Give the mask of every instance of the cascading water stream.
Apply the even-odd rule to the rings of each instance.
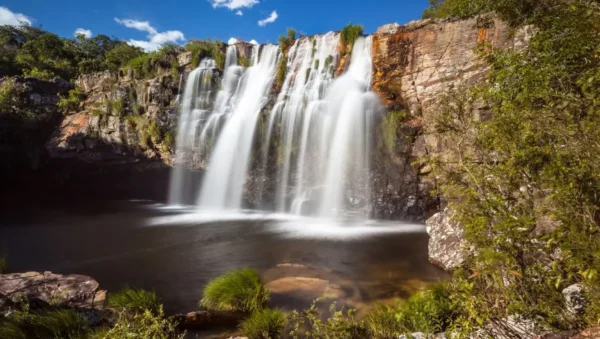
[[[371,48],[371,38],[361,38],[356,41],[349,70],[333,81],[334,69],[338,56],[339,33],[330,33],[323,36],[297,41],[289,52],[288,75],[270,117],[265,150],[270,149],[271,143],[278,142],[277,159],[280,166],[276,199],[277,211],[315,215],[322,217],[340,217],[343,211],[360,210],[365,216],[369,198],[369,156],[372,116],[377,106],[377,97],[369,91],[372,71]],[[268,154],[264,154],[263,164],[267,162]]]
[[[201,123],[210,107],[210,102],[213,95],[213,88],[214,70],[216,67],[215,61],[211,59],[205,59],[200,63],[199,67],[192,71],[188,76],[183,96],[181,100],[181,106],[176,144],[175,166],[172,172],[170,185],[169,200],[170,204],[184,204],[189,193],[186,189],[192,185],[192,178],[186,171],[182,164],[186,155],[194,150],[198,146],[196,141],[197,128]]]
[[[248,172],[255,166],[262,166],[261,190],[274,186],[274,203],[278,212],[337,218],[351,214],[366,217],[369,209],[370,193],[369,165],[374,112],[379,108],[377,96],[369,91],[372,73],[371,38],[360,38],[355,42],[348,71],[334,79],[335,69],[338,62],[339,33],[332,33],[297,40],[288,53],[286,76],[280,92],[265,115],[263,124],[258,124],[261,114],[268,102],[279,58],[283,57],[276,46],[252,46],[251,67],[246,68],[237,65],[237,48],[233,45],[228,46],[220,91],[216,94],[202,86],[209,77],[207,69],[214,66],[214,61],[206,61],[189,75],[183,98],[177,143],[177,155],[189,148],[198,151],[207,162],[201,189],[196,201],[198,206],[205,209],[229,210],[241,208]],[[183,191],[192,186],[180,167],[174,170],[171,185],[171,202],[181,203]],[[263,141],[262,149],[252,149],[258,139]],[[262,161],[252,161],[252,154],[262,156]]]
[[[227,115],[227,119],[211,154],[198,201],[198,205],[203,208],[216,209],[237,209],[241,208],[243,190],[250,158],[255,131],[260,112],[266,101],[272,85],[276,68],[278,52],[278,46],[268,45],[263,47],[260,59],[256,65],[247,69],[240,80],[237,88],[231,99],[231,111],[222,113]]]

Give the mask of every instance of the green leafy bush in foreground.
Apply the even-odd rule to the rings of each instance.
[[[183,339],[186,333],[178,333],[175,324],[164,317],[162,306],[160,306],[156,313],[146,310],[140,313],[131,314],[127,312],[118,312],[116,321],[112,327],[98,330],[89,335],[89,339],[121,339],[125,338],[156,339]]]
[[[242,269],[229,272],[211,281],[205,288],[203,292],[203,297],[200,302],[201,306],[210,310],[251,312],[261,310],[269,301],[270,293],[264,284],[257,271],[252,269]]]
[[[282,334],[287,322],[287,320],[283,313],[279,310],[264,309],[255,312],[248,318],[242,322],[241,329],[244,334],[251,339],[274,339],[282,337]]]
[[[41,313],[30,313],[27,311],[19,311],[14,314],[8,319],[0,320],[0,338],[14,339],[27,338],[52,339],[74,339],[85,338],[89,330],[88,326],[84,319],[74,310],[54,310]]]
[[[339,338],[356,339],[369,338],[368,331],[363,321],[356,320],[355,316],[356,310],[350,309],[344,312],[344,309],[338,310],[336,303],[331,304],[329,311],[329,316],[326,320],[322,320],[322,316],[317,309],[316,303],[320,300],[316,299],[309,309],[301,312],[296,311],[292,312],[290,321],[292,329],[289,333],[290,337],[295,339],[300,338]]]
[[[424,291],[419,292],[412,296],[406,301],[395,306],[381,306],[369,315],[366,321],[368,329],[374,337],[381,338],[386,338],[397,337],[402,334],[420,332],[433,334],[434,333],[444,332],[450,325],[455,315],[455,310],[450,298],[450,293],[448,283],[439,283]]]
[[[140,289],[134,289],[126,288],[117,293],[108,295],[108,307],[120,311],[128,311],[140,313],[147,311],[149,311],[153,314],[158,315],[161,307],[158,298],[154,292],[151,292]]]

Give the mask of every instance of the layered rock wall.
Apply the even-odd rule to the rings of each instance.
[[[427,134],[424,127],[432,122],[436,113],[436,103],[449,89],[482,81],[489,67],[477,51],[478,47],[491,48],[523,48],[531,33],[529,29],[514,31],[505,23],[491,15],[485,19],[480,18],[461,21],[441,21],[425,20],[415,21],[403,26],[393,24],[382,26],[373,36],[373,59],[374,65],[373,88],[389,110],[404,118],[397,131],[394,150],[381,158],[390,160],[380,161],[375,170],[375,203],[377,216],[420,220],[440,209],[440,200],[430,194],[435,187],[433,180],[428,175],[431,169],[418,163],[419,159],[432,151],[443,151],[444,145],[435,135]]]

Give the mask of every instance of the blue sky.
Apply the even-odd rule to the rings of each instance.
[[[194,38],[216,38],[226,41],[231,37],[238,37],[247,41],[254,39],[261,43],[276,42],[278,36],[284,33],[288,27],[293,27],[299,32],[307,34],[323,33],[328,31],[340,29],[349,22],[365,25],[365,32],[373,32],[380,26],[387,23],[397,22],[401,24],[420,18],[422,11],[429,5],[427,0],[253,0],[102,0],[0,0],[0,24],[9,24],[18,20],[28,20],[34,25],[41,25],[46,29],[65,37],[73,36],[76,29],[82,29],[94,35],[100,33],[126,40],[150,50],[162,42],[171,41],[181,43]],[[258,21],[269,19],[261,26]]]

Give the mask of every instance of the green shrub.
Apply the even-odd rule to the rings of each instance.
[[[121,97],[121,99],[117,99],[112,101],[110,101],[110,109],[111,113],[116,115],[121,116],[124,114],[125,106],[124,101]]]
[[[342,46],[342,55],[344,55],[351,52],[355,42],[363,33],[364,29],[363,25],[353,25],[351,22],[342,29],[340,37],[340,41]]]
[[[79,110],[82,101],[85,100],[86,96],[79,88],[75,88],[70,90],[67,97],[61,96],[57,106],[61,112],[65,114],[69,112],[75,112]]]
[[[35,67],[30,70],[24,72],[24,75],[28,77],[32,77],[44,80],[51,80],[55,78],[57,76],[53,72],[49,70],[41,69]]]
[[[250,317],[243,321],[241,325],[241,329],[244,335],[251,339],[276,339],[282,337],[283,331],[287,323],[287,319],[280,310],[263,309],[252,313]]]
[[[0,112],[5,113],[10,113],[19,110],[23,105],[23,101],[22,97],[25,91],[23,87],[18,85],[13,79],[9,79],[3,81],[0,85]]]
[[[278,65],[276,82],[279,87],[283,86],[283,84],[285,81],[287,70],[287,57],[283,56],[280,60]]]
[[[241,66],[246,67],[250,67],[251,65],[251,60],[248,58],[242,56],[238,59],[240,67]]]
[[[289,336],[295,339],[300,338],[316,338],[314,339],[328,338],[363,339],[368,337],[368,333],[367,328],[364,322],[356,320],[355,316],[356,310],[350,309],[344,312],[344,309],[338,310],[335,303],[331,304],[329,309],[330,317],[324,322],[316,307],[316,303],[320,300],[315,300],[309,309],[301,312],[295,311],[292,313],[290,321],[293,329],[289,332]]]
[[[210,310],[251,312],[261,310],[269,301],[270,293],[264,284],[257,271],[252,269],[242,269],[231,271],[211,281],[205,288],[203,292],[203,297],[200,302],[201,306]]]
[[[9,269],[7,260],[5,256],[1,256],[3,257],[0,257],[0,274],[4,274],[8,273]]]
[[[25,311],[18,311],[12,314],[7,318],[0,320],[0,338],[7,338],[58,339],[76,339],[85,338],[89,330],[89,328],[85,320],[75,310],[56,310],[38,313],[31,313],[27,310]]]
[[[383,118],[379,127],[381,139],[381,146],[390,154],[394,154],[397,146],[398,130],[402,124],[407,118],[407,111],[391,111],[385,116]]]
[[[140,289],[134,289],[126,288],[115,294],[108,294],[108,307],[116,310],[129,311],[137,313],[141,313],[145,311],[149,311],[156,315],[159,314],[160,308],[160,304],[158,298],[154,292],[151,292]]]
[[[97,330],[89,335],[89,339],[121,339],[125,338],[140,339],[181,339],[185,338],[185,333],[178,333],[174,323],[164,318],[163,310],[161,305],[156,313],[146,310],[140,313],[118,312],[116,321],[111,328],[105,328]]]
[[[0,319],[0,338],[13,339],[28,339],[27,334],[21,328],[18,324],[12,321],[4,319],[4,320]]]

